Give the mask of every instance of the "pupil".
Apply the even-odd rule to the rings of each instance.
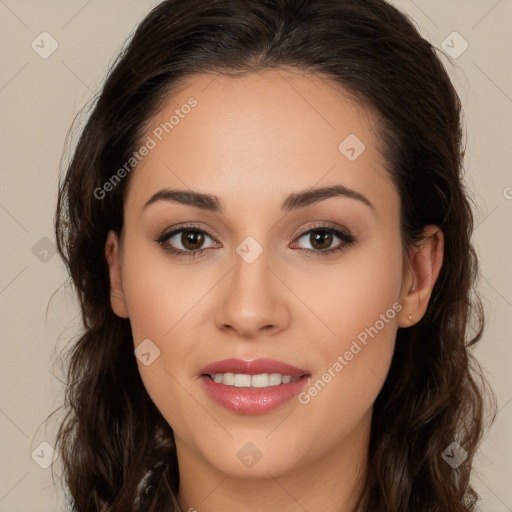
[[[320,249],[324,249],[329,248],[332,242],[332,233],[324,231],[322,232],[311,232],[311,243],[313,247]]]
[[[187,232],[183,232],[182,237],[182,242],[183,246],[191,250],[196,250],[202,245],[203,241],[203,234],[197,231],[189,231]]]

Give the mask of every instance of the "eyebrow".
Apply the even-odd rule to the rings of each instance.
[[[341,185],[334,186],[315,188],[292,193],[287,196],[281,206],[282,212],[288,212],[309,206],[333,197],[341,196],[362,202],[373,210],[375,210],[374,205],[363,195],[358,192]],[[221,213],[225,210],[219,197],[214,195],[187,190],[175,189],[161,189],[151,196],[151,197],[144,205],[143,209],[158,201],[165,201],[174,202],[195,207],[200,209],[217,213]]]

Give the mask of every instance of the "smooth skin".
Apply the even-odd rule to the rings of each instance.
[[[112,309],[118,316],[130,319],[135,347],[148,338],[160,349],[160,355],[148,367],[137,360],[141,377],[151,398],[175,432],[180,473],[180,501],[184,511],[194,507],[198,512],[241,511],[270,511],[350,512],[361,489],[369,440],[373,404],[384,383],[393,354],[397,329],[410,327],[423,317],[443,260],[443,233],[434,225],[424,229],[428,238],[419,246],[403,250],[399,227],[400,198],[379,151],[377,117],[324,77],[281,68],[237,77],[203,74],[188,77],[180,89],[169,96],[149,125],[147,136],[193,96],[199,103],[147,154],[132,174],[125,199],[125,223],[120,239],[110,231],[104,250],[110,267]],[[295,398],[276,409],[253,417],[222,408],[204,392],[197,371],[208,363],[227,358],[253,359],[265,356],[309,370],[313,384],[349,349],[353,341],[398,302],[403,307],[307,405]],[[281,204],[290,193],[340,184],[364,196],[373,205],[340,194],[292,211],[281,212]],[[224,211],[214,212],[168,200],[155,201],[144,209],[145,203],[161,189],[179,189],[217,195]],[[202,244],[184,245],[181,233],[158,244],[159,236],[188,222],[206,231]],[[320,246],[310,234],[301,235],[319,224],[347,231],[356,241],[347,245],[335,235]],[[367,148],[352,162],[337,148],[348,135],[355,134]],[[249,264],[235,250],[250,235],[264,251]],[[250,468],[236,454],[250,441],[262,457]],[[185,250],[205,249],[194,257],[173,255],[164,246]],[[323,256],[322,251],[339,247],[343,249]]]

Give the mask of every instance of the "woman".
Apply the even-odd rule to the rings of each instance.
[[[470,239],[474,223],[462,179],[462,127],[460,101],[434,49],[396,8],[381,0],[172,0],[161,3],[145,18],[111,70],[82,133],[60,188],[56,216],[57,241],[80,299],[85,330],[70,353],[67,398],[68,413],[57,436],[72,508],[81,511],[247,510],[370,511],[474,511],[478,496],[469,483],[473,458],[483,431],[484,384],[469,349],[483,335],[482,307],[473,290],[479,267]],[[473,314],[477,332],[468,327]]]

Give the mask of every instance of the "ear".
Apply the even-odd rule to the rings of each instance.
[[[404,268],[404,274],[400,299],[402,307],[398,317],[398,327],[409,327],[419,321],[426,312],[433,288],[438,277],[442,266],[444,250],[444,234],[438,226],[430,225],[425,227],[423,231],[424,239],[416,246],[410,246],[408,254],[408,259]]]
[[[122,281],[122,273],[120,257],[120,243],[118,237],[111,229],[108,234],[105,246],[105,255],[109,266],[110,286],[110,296],[112,309],[116,315],[122,318],[128,318],[129,316],[124,296],[124,293]]]

